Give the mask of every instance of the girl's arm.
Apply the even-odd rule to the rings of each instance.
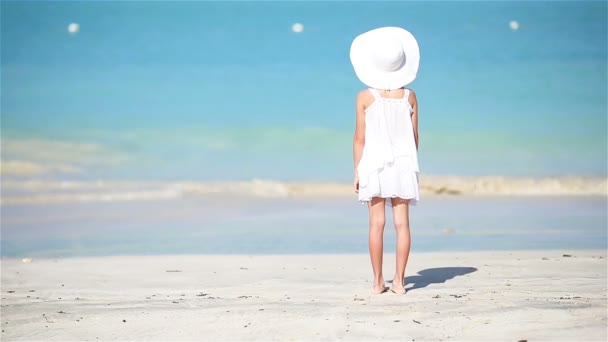
[[[411,105],[413,110],[411,116],[412,123],[414,132],[414,135],[416,147],[418,149],[419,136],[418,133],[418,107],[416,95],[414,91],[410,89],[410,94],[408,99]]]
[[[354,136],[353,141],[353,150],[354,164],[355,178],[357,175],[357,167],[359,163],[362,156],[363,147],[365,142],[365,107],[364,103],[366,95],[366,91],[363,91],[358,94],[356,101],[356,124]]]

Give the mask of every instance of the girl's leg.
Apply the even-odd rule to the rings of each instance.
[[[374,292],[381,292],[385,290],[384,281],[382,270],[383,244],[383,234],[385,223],[385,198],[374,198],[368,203],[369,211],[369,249],[374,276],[373,286]]]
[[[392,198],[393,218],[397,237],[396,246],[396,271],[393,280],[393,284],[403,287],[405,285],[404,280],[405,270],[409,255],[411,242],[410,238],[409,215],[409,207],[408,200],[397,198]]]

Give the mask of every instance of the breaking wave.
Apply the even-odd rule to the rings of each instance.
[[[202,196],[230,196],[268,198],[311,197],[346,197],[355,195],[351,184],[335,182],[289,182],[256,179],[249,181],[206,182],[200,181],[75,181],[19,180],[2,180],[2,204],[31,204],[85,202],[104,202],[166,200]],[[420,190],[423,195],[486,195],[509,196],[575,196],[584,195],[607,196],[607,177],[566,177],[542,178],[484,177],[441,176],[420,176]]]

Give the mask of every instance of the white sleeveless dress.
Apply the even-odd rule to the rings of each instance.
[[[381,97],[376,89],[370,88],[375,100],[365,111],[365,141],[361,159],[357,167],[359,182],[358,200],[364,203],[370,201],[373,197],[409,199],[410,205],[416,205],[419,200],[418,176],[419,172],[418,158],[411,118],[412,108],[409,102],[410,89],[405,89],[404,97],[395,99]],[[386,200],[386,205],[391,205],[390,200]]]

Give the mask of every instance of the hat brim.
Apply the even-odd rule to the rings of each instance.
[[[414,81],[416,77],[419,66],[420,55],[418,43],[413,35],[405,29],[397,27],[382,27],[364,33],[358,36],[353,40],[350,51],[350,58],[356,75],[363,83],[370,87],[378,89],[398,89]],[[388,72],[380,69],[374,64],[372,47],[375,45],[373,43],[379,36],[390,35],[400,41],[406,57],[406,60],[402,67],[394,71]]]

